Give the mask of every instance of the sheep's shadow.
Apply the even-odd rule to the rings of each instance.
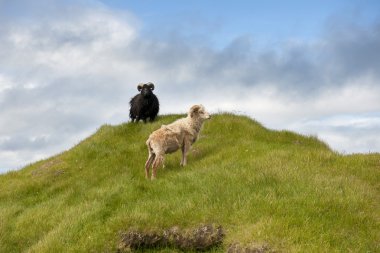
[[[205,159],[217,153],[218,153],[218,149],[213,145],[214,146],[200,147],[192,147],[187,156],[188,157],[187,164],[186,166],[181,166],[180,163],[182,154],[180,152],[172,154],[166,155],[164,163],[164,166],[160,166],[158,169],[162,171],[161,173],[165,172],[178,171],[185,169],[188,167],[193,167],[198,165]]]
[[[201,162],[203,159],[211,157],[217,155],[221,150],[220,144],[219,146],[218,143],[211,143],[207,141],[200,141],[199,145],[192,146],[188,156],[189,161],[194,160],[197,164],[197,162]],[[203,135],[198,139],[207,139],[209,135]]]

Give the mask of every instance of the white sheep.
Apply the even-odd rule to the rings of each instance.
[[[149,155],[145,165],[146,178],[149,178],[149,169],[152,165],[152,179],[156,179],[156,173],[157,169],[164,161],[164,155],[170,153],[174,152],[181,148],[182,153],[181,166],[185,166],[187,164],[187,160],[186,156],[191,146],[197,139],[201,129],[203,122],[211,117],[209,113],[205,109],[203,105],[193,105],[190,109],[186,118],[179,119],[168,125],[164,125],[159,129],[155,131],[151,134],[146,142],[148,149]]]

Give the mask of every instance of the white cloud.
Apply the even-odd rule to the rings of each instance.
[[[336,87],[326,88],[322,93],[319,100],[314,103],[315,110],[320,111],[326,113],[333,111],[336,113],[360,113],[370,111],[380,111],[380,101],[378,98],[378,94],[380,94],[380,86],[378,80],[369,75],[365,75],[357,77],[353,80],[349,80],[345,82],[341,87]]]
[[[371,140],[377,140],[373,133],[380,130],[380,126],[376,123],[378,118],[362,117],[366,112],[380,112],[380,103],[377,97],[380,92],[379,77],[376,63],[361,67],[354,75],[349,71],[355,68],[354,60],[350,64],[345,57],[351,46],[359,51],[364,46],[355,42],[349,43],[328,35],[320,42],[305,44],[299,41],[272,51],[267,49],[254,50],[251,39],[244,37],[234,40],[225,49],[216,49],[204,45],[198,46],[180,35],[154,40],[139,33],[140,21],[130,13],[118,12],[96,5],[84,7],[51,9],[52,13],[40,19],[35,17],[27,22],[5,22],[0,33],[0,137],[0,169],[19,168],[26,164],[67,149],[96,130],[101,124],[108,123],[117,124],[128,120],[129,99],[137,93],[136,84],[143,81],[153,81],[156,85],[155,92],[160,99],[161,113],[185,113],[193,103],[202,103],[213,112],[232,111],[247,114],[271,128],[296,130],[308,134],[316,134],[326,140],[335,149],[350,152],[380,151],[380,147]],[[342,42],[346,48],[330,54],[323,53],[337,47]],[[351,121],[344,120],[336,115],[352,115]],[[376,36],[364,36],[372,42],[380,41]],[[370,43],[372,51],[378,48],[377,43]],[[367,127],[372,130],[368,133],[361,131]],[[339,131],[342,126],[346,127],[344,132]],[[367,54],[372,52],[365,46]]]
[[[291,128],[302,133],[315,135],[329,144],[334,150],[345,153],[362,152],[360,153],[375,152],[379,152],[380,148],[380,135],[378,134],[380,130],[380,113],[368,113],[366,114],[350,114],[336,115],[318,119],[306,120],[292,125]]]
[[[7,77],[0,74],[0,93],[8,89],[12,88],[13,85],[10,79]]]

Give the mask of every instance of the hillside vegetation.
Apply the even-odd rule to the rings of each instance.
[[[191,229],[203,224],[221,225],[226,233],[222,246],[212,249],[212,252],[225,252],[229,245],[236,243],[243,245],[265,245],[273,251],[288,252],[380,252],[380,154],[354,155],[339,155],[314,137],[306,137],[287,131],[273,131],[246,117],[220,113],[205,123],[200,139],[193,146],[188,158],[188,167],[180,168],[180,152],[166,156],[165,167],[158,170],[158,179],[150,182],[144,178],[144,165],[147,155],[145,141],[152,131],[182,116],[178,115],[161,116],[155,123],[137,124],[127,123],[116,126],[104,125],[94,134],[66,152],[28,166],[19,171],[8,173],[0,176],[0,252],[116,252],[122,233],[129,230],[150,231],[160,230],[176,226],[185,229]],[[160,248],[148,250],[152,252],[173,252],[177,249]]]

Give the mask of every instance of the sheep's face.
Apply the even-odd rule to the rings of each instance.
[[[189,113],[190,117],[194,118],[195,117],[196,117],[202,120],[206,120],[211,118],[210,114],[206,111],[203,105],[195,105],[191,107]]]
[[[149,98],[153,93],[154,88],[154,84],[152,83],[147,83],[145,84],[139,84],[137,88],[138,88],[138,90],[144,98]]]

